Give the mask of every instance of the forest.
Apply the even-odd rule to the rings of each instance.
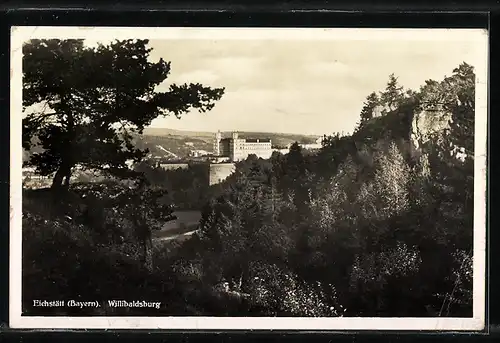
[[[324,136],[322,149],[317,153],[306,152],[295,143],[288,154],[275,153],[268,161],[252,156],[237,164],[236,172],[222,183],[208,188],[200,171],[165,172],[143,163],[133,171],[123,169],[124,160],[132,156],[139,162],[146,153],[135,149],[125,131],[121,137],[110,123],[133,122],[139,133],[165,107],[174,116],[188,111],[189,106],[209,111],[225,91],[195,84],[173,87],[168,93],[155,95],[151,86],[167,77],[168,62],[141,63],[145,74],[127,88],[115,86],[128,80],[119,78],[111,86],[91,72],[89,78],[61,77],[62,84],[52,89],[43,86],[47,75],[80,73],[92,63],[105,64],[109,54],[123,56],[121,61],[133,72],[138,59],[126,58],[128,53],[147,55],[146,42],[119,42],[89,51],[77,41],[62,46],[82,58],[82,63],[67,67],[61,42],[34,42],[25,46],[33,54],[25,62],[26,105],[46,100],[54,110],[53,122],[41,113],[29,115],[23,122],[23,141],[27,150],[33,136],[38,136],[45,149],[28,161],[43,175],[55,174],[52,188],[23,191],[23,315],[157,315],[377,317],[472,317],[472,268],[475,74],[473,67],[464,62],[441,81],[428,80],[417,90],[405,90],[391,74],[386,89],[371,93],[360,107],[359,122],[353,134]],[[154,241],[151,234],[172,219],[176,201],[203,209],[198,231],[188,240]],[[165,303],[161,309],[101,308],[97,309],[33,308],[32,299],[81,300],[139,299]],[[99,183],[70,183],[71,167],[77,164],[109,173],[108,181]],[[55,69],[43,63],[53,43],[59,47],[62,68]],[[117,110],[114,103],[95,91],[111,89],[127,104]],[[423,132],[415,123],[425,115],[447,124],[435,131],[432,119]],[[60,89],[80,91],[79,97],[56,97]],[[71,115],[78,108],[81,118]]]

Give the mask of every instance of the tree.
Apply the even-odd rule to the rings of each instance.
[[[453,145],[462,151],[468,158],[473,158],[474,152],[474,128],[475,106],[475,77],[474,68],[470,65],[464,62],[459,67],[454,69],[452,76],[444,80],[447,89],[451,88],[454,91],[446,93],[453,95],[453,101],[449,101],[446,106],[452,115],[452,119],[450,123],[450,135]]]
[[[74,217],[89,229],[103,235],[102,243],[111,244],[118,236],[129,237],[131,242],[137,243],[142,251],[141,257],[144,264],[148,269],[152,269],[152,232],[161,230],[165,223],[176,219],[165,189],[151,184],[144,178],[135,188],[117,182],[95,183],[87,183],[76,185],[71,190],[80,197],[80,205],[83,209],[81,214]],[[111,234],[111,243],[109,240]]]
[[[306,166],[301,146],[296,142],[291,145],[289,153],[286,156],[286,160],[285,164],[287,168],[287,175],[292,184],[299,181],[305,175]]]
[[[375,173],[374,181],[379,203],[378,209],[380,214],[384,213],[388,217],[394,216],[406,210],[408,206],[408,196],[406,190],[406,184],[410,176],[410,170],[403,156],[395,144],[391,143],[387,152],[382,154],[377,158],[379,166]]]
[[[453,70],[452,76],[447,77],[441,82],[431,80],[427,80],[425,85],[421,88],[421,104],[423,108],[427,110],[431,109],[438,110],[451,114],[451,118],[449,130],[449,138],[452,148],[452,153],[455,154],[459,151],[469,157],[473,157],[474,145],[474,126],[475,104],[475,77],[474,68],[465,62]]]
[[[388,111],[392,111],[396,109],[402,99],[404,99],[404,92],[403,87],[399,85],[397,77],[393,74],[391,74],[387,83],[386,89],[381,93],[380,98],[381,104],[386,106]]]
[[[424,85],[420,87],[420,100],[421,106],[423,110],[428,110],[441,109],[444,102],[444,95],[441,82],[433,80],[426,80]]]
[[[361,121],[363,122],[372,118],[373,118],[375,108],[379,105],[380,101],[378,95],[374,92],[373,92],[367,97],[360,115],[361,117]]]
[[[85,169],[99,170],[120,177],[129,177],[135,174],[125,166],[127,160],[140,161],[148,151],[134,148],[132,133],[139,133],[156,118],[161,115],[174,115],[178,117],[194,108],[202,112],[211,110],[224,93],[224,88],[212,88],[196,83],[178,85],[172,84],[167,91],[157,91],[157,86],[166,80],[170,72],[170,63],[161,59],[155,63],[149,61],[149,55],[152,49],[148,47],[148,40],[130,40],[116,41],[106,45],[100,44],[96,47],[87,47],[82,39],[29,40],[23,47],[23,108],[27,114],[23,120],[23,146],[26,151],[39,144],[44,150],[33,154],[27,164],[35,166],[40,175],[54,175],[52,187],[56,189],[69,185],[72,170],[77,164]]]

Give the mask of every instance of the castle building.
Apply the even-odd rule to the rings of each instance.
[[[271,157],[273,151],[271,145],[271,139],[251,139],[239,138],[238,133],[237,132],[233,132],[230,138],[223,138],[219,130],[215,135],[214,146],[214,155],[228,157],[230,161],[234,162],[244,160],[251,154],[253,154],[260,158],[267,159]]]

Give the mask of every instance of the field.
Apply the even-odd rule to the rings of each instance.
[[[176,211],[174,213],[177,219],[169,222],[164,225],[162,230],[154,233],[154,238],[157,239],[162,240],[175,238],[184,234],[195,230],[198,226],[199,221],[201,218],[201,211]]]

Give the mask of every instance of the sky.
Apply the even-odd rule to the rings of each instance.
[[[225,94],[210,112],[205,113],[191,112],[178,119],[173,116],[156,118],[150,127],[200,131],[261,131],[320,135],[338,132],[351,133],[356,124],[365,99],[371,92],[383,90],[390,74],[394,73],[404,88],[416,90],[428,79],[441,80],[463,61],[475,65],[484,55],[477,34],[465,34],[456,30],[424,31],[414,34],[417,30],[404,30],[404,35],[376,33],[370,29],[347,31],[353,34],[353,38],[340,31],[331,38],[325,38],[325,32],[299,29],[285,35],[276,31],[269,31],[225,29],[217,31],[181,28],[181,30],[132,28],[128,31],[110,27],[107,31],[94,28],[92,35],[87,28],[74,33],[70,30],[63,31],[68,38],[72,34],[80,38],[85,31],[87,45],[94,45],[98,42],[106,43],[115,38],[148,38],[152,50],[149,60],[156,62],[161,58],[171,62],[171,73],[168,79],[158,87],[158,91],[166,91],[172,83],[201,83],[206,86],[225,87]],[[61,34],[61,30],[54,28],[49,35]],[[40,28],[36,33],[42,35]]]
[[[225,93],[213,110],[207,113],[188,113],[178,120],[174,117],[158,118],[152,123],[152,127],[165,127],[175,129],[211,131],[223,130],[283,132],[321,135],[336,132],[353,132],[366,96],[373,91],[383,90],[390,74],[394,73],[404,87],[416,90],[428,79],[441,80],[462,62],[472,63],[473,45],[454,41],[450,42],[338,41],[278,41],[196,40],[182,41],[152,40],[149,45],[154,49],[150,57],[157,60],[161,57],[171,62],[171,76],[158,90],[166,90],[171,83],[197,82],[214,87],[225,87]]]

